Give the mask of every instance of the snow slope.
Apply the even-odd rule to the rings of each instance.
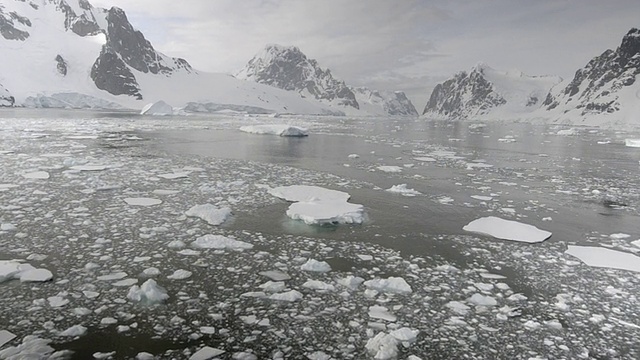
[[[104,9],[94,8],[85,0],[9,0],[0,4],[0,65],[0,84],[11,91],[17,106],[26,105],[40,107],[98,107],[105,102],[139,110],[148,103],[163,100],[175,107],[198,104],[209,104],[204,109],[231,109],[248,112],[256,111],[264,113],[342,114],[329,106],[302,99],[298,95],[264,85],[241,81],[228,75],[197,72],[183,59],[172,58],[156,51],[141,32],[134,29],[120,8]],[[58,101],[61,93],[77,95],[64,97],[64,101]],[[94,99],[93,104],[87,104],[88,99]],[[6,94],[0,88],[0,95]],[[73,102],[81,98],[82,102]]]

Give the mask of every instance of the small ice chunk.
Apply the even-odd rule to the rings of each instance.
[[[232,213],[230,208],[226,207],[218,208],[217,206],[210,204],[204,204],[202,205],[195,205],[185,212],[185,215],[191,217],[197,217],[205,221],[211,225],[217,226],[223,223],[230,217]]]
[[[6,330],[0,330],[0,348],[4,345],[12,340],[16,337],[16,335]]]
[[[201,249],[227,249],[236,250],[249,249],[254,248],[252,244],[236,240],[220,235],[215,235],[209,234],[197,238],[190,246]]]
[[[35,171],[37,172],[32,172],[23,174],[22,176],[27,179],[42,179],[40,180],[48,179],[50,178],[50,174],[48,172],[44,171]]]
[[[299,292],[295,290],[291,290],[287,292],[273,294],[269,296],[269,299],[273,300],[290,302],[294,302],[302,299],[303,295]]]
[[[402,172],[402,167],[396,166],[378,166],[377,169],[383,172],[388,173],[398,173]]]
[[[108,167],[104,165],[77,165],[69,167],[72,170],[81,171],[85,171],[89,172],[94,171],[102,171],[107,169]]]
[[[270,195],[292,202],[326,201],[339,201],[346,202],[351,197],[348,193],[340,191],[328,189],[316,186],[298,185],[293,185],[291,186],[287,186],[271,188],[268,191]]]
[[[215,327],[205,326],[201,326],[199,329],[200,332],[204,334],[215,334],[216,332],[216,331]]]
[[[287,273],[277,270],[271,270],[267,271],[263,271],[258,274],[266,277],[274,281],[283,281],[290,280],[291,278]]]
[[[169,296],[164,288],[158,285],[156,281],[152,279],[149,279],[140,286],[135,285],[130,288],[126,297],[132,301],[138,302],[149,305],[152,304],[160,303],[169,298]]]
[[[188,172],[180,172],[178,173],[173,173],[161,174],[157,175],[158,177],[169,180],[172,180],[184,178],[188,178],[189,174]]]
[[[494,198],[493,197],[489,196],[476,195],[472,195],[471,198],[482,201],[490,201]]]
[[[281,281],[273,282],[275,281],[269,281],[265,283],[258,286],[266,292],[274,293],[283,291],[286,287],[285,283]]]
[[[352,290],[356,290],[359,286],[361,284],[364,282],[364,279],[360,277],[349,275],[349,276],[337,280],[337,283]]]
[[[381,306],[374,305],[369,307],[369,311],[368,313],[371,318],[381,319],[386,321],[395,322],[397,319],[397,317],[389,312],[388,308]]]
[[[126,278],[128,279],[125,279],[112,283],[113,286],[118,287],[127,287],[136,284],[138,281],[138,279],[130,278]]]
[[[30,269],[20,273],[20,282],[43,282],[50,281],[53,277],[52,272],[46,269]]]
[[[375,290],[384,293],[407,294],[412,293],[412,288],[403,278],[399,277],[390,277],[386,279],[376,279],[365,281],[364,284],[367,288]]]
[[[208,360],[218,356],[225,353],[225,351],[220,349],[214,348],[207,346],[206,346],[199,350],[190,357],[189,360]]]
[[[411,189],[407,188],[407,184],[402,184],[398,185],[395,185],[385,191],[395,193],[409,197],[413,197],[419,195],[421,195],[421,193],[413,189]]]
[[[435,162],[438,161],[434,158],[430,157],[414,157],[413,159],[417,161],[424,162]]]
[[[123,279],[129,275],[125,272],[114,272],[116,273],[111,273],[106,275],[98,276],[96,280],[105,281],[119,280]]]
[[[124,201],[128,204],[134,206],[152,206],[157,205],[162,203],[162,201],[158,199],[140,197],[142,198],[125,198]]]
[[[466,315],[470,309],[470,307],[463,303],[458,301],[449,301],[445,306],[450,309],[455,313],[461,315]]]
[[[640,257],[633,254],[600,247],[578,246],[569,245],[565,253],[576,257],[589,266],[596,267],[600,267],[640,272]]]
[[[640,147],[640,139],[625,139],[625,146],[630,147]]]
[[[494,297],[477,293],[473,295],[467,300],[471,303],[477,306],[495,306],[498,304],[496,299]]]
[[[53,297],[48,297],[47,300],[50,306],[54,308],[56,308],[64,306],[68,304],[69,300],[63,297],[59,296],[51,296]]]
[[[365,346],[365,348],[372,357],[377,360],[385,360],[396,359],[398,356],[398,340],[394,337],[384,332],[380,332],[374,337],[368,340]]]
[[[506,220],[496,217],[491,216],[478,219],[471,222],[467,225],[463,227],[463,230],[482,234],[505,240],[510,240],[529,243],[534,243],[541,242],[551,237],[552,233],[547,231],[541,230],[534,226],[522,223],[516,221]]]
[[[407,342],[412,343],[416,340],[419,333],[419,330],[415,330],[410,328],[404,327],[401,328],[390,332],[391,337],[392,336],[401,342]]]
[[[314,259],[308,259],[308,260],[305,264],[301,265],[300,269],[304,271],[319,272],[327,272],[331,271],[331,266],[326,262],[322,261],[318,261]]]
[[[158,268],[154,267],[149,267],[149,268],[144,269],[142,273],[147,276],[156,276],[160,274],[160,270]]]
[[[174,271],[174,272],[170,275],[166,277],[173,280],[181,280],[186,279],[192,276],[192,272],[183,269],[179,269]]]
[[[303,287],[316,290],[325,291],[334,291],[335,287],[332,285],[322,281],[314,280],[308,280],[301,286]]]
[[[81,336],[87,333],[87,328],[81,325],[73,325],[59,334],[61,336],[72,337]]]

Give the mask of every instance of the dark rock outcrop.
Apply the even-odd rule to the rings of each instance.
[[[56,63],[56,67],[59,74],[63,76],[66,76],[68,71],[68,65],[67,63],[62,56],[58,54],[55,59]]]
[[[91,71],[91,77],[98,88],[114,95],[127,95],[132,96],[139,100],[143,98],[140,92],[139,86],[134,75],[117,53],[105,45],[100,55],[93,65]]]

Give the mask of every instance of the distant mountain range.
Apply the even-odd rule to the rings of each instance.
[[[0,3],[0,106],[60,107],[114,109],[124,108],[139,109],[149,103],[163,100],[174,106],[187,107],[193,111],[216,112],[287,113],[344,115],[340,109],[270,86],[239,80],[227,74],[216,74],[197,71],[184,59],[169,57],[157,51],[145,37],[130,24],[124,11],[116,7],[109,9],[94,8],[87,0],[7,0]]]
[[[594,124],[638,124],[638,113],[640,113],[640,83],[635,80],[640,72],[640,30],[633,28],[623,37],[621,45],[615,50],[607,50],[602,54],[594,58],[583,68],[577,70],[573,79],[563,81],[557,76],[528,76],[516,71],[508,72],[500,72],[482,64],[477,65],[469,72],[461,72],[435,87],[423,112],[423,116],[427,117],[453,119],[467,119],[520,118],[524,119],[543,118],[560,122]]]
[[[362,88],[355,88],[347,86],[344,81],[335,78],[329,69],[322,69],[316,60],[308,58],[297,46],[268,45],[257,54],[236,74],[237,78],[273,86],[284,90],[296,92],[306,98],[312,98],[321,102],[336,106],[346,107],[345,111],[349,112],[348,108],[363,110],[362,113],[374,115],[419,115],[409,99],[401,92],[383,92]]]

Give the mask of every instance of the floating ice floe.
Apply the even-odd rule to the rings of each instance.
[[[172,180],[184,178],[188,178],[189,174],[188,172],[181,172],[179,173],[171,173],[161,174],[157,175],[158,177],[169,180]]]
[[[303,296],[302,294],[296,290],[291,290],[287,292],[273,294],[269,296],[269,299],[278,301],[293,302],[300,300],[304,297]]]
[[[431,157],[414,157],[413,159],[417,161],[424,162],[436,162],[437,160],[435,158]]]
[[[225,353],[225,352],[226,351],[219,349],[206,346],[199,350],[190,357],[189,360],[208,360],[216,357]]]
[[[398,173],[402,172],[402,167],[396,166],[378,166],[377,169],[383,172],[390,173]]]
[[[252,244],[240,241],[223,236],[219,235],[208,234],[197,238],[190,246],[201,249],[229,249],[236,250],[249,249],[254,248]]]
[[[360,224],[364,222],[364,208],[361,204],[356,204],[340,201],[313,201],[311,202],[299,202],[291,204],[286,213],[292,219],[297,220],[301,220],[309,225],[340,224]]]
[[[49,173],[45,171],[35,171],[37,172],[32,172],[23,174],[22,176],[27,179],[39,179],[43,180],[45,179],[49,179],[50,177]]]
[[[419,195],[421,195],[421,193],[413,189],[411,189],[407,188],[407,184],[402,184],[398,185],[395,185],[388,189],[386,191],[403,195],[403,196],[412,197]]]
[[[210,204],[205,204],[201,205],[195,205],[185,212],[185,215],[191,217],[197,217],[205,221],[211,225],[217,226],[221,224],[225,221],[230,217],[232,213],[230,208],[226,207],[218,208],[217,206]]]
[[[467,225],[463,227],[463,230],[482,234],[494,237],[500,239],[531,243],[541,242],[551,237],[552,233],[539,229],[534,226],[515,221],[507,220],[491,216],[478,219],[471,222]]]
[[[348,193],[316,186],[300,185],[294,185],[290,186],[285,186],[268,189],[269,194],[287,201],[295,202],[316,201],[348,201],[350,197]]]
[[[365,348],[372,357],[377,360],[385,360],[396,359],[398,356],[398,347],[399,341],[394,337],[384,332],[380,332],[374,337],[368,340],[365,346]]]
[[[50,280],[53,278],[53,274],[47,269],[39,269],[34,267],[29,264],[13,260],[0,260],[0,283],[2,283],[14,279],[19,280],[22,282],[45,282]]]
[[[299,268],[304,271],[317,272],[327,272],[331,271],[331,266],[326,262],[322,261],[318,261],[314,259],[308,259],[308,261]]]
[[[142,303],[148,305],[160,303],[169,298],[169,296],[164,288],[158,285],[156,281],[152,279],[149,279],[140,286],[135,285],[130,288],[126,297],[132,301]]]
[[[390,322],[394,322],[398,319],[397,318],[396,316],[389,312],[388,308],[387,308],[383,306],[374,305],[369,307],[369,311],[368,313],[369,317],[377,319],[385,320]]]
[[[0,330],[0,348],[7,343],[12,340],[16,337],[16,335],[6,330]]]
[[[87,328],[81,325],[73,325],[60,333],[59,336],[71,337],[82,336],[86,334],[87,330]]]
[[[18,185],[12,184],[0,184],[0,192],[7,191],[13,188],[18,187]]]
[[[284,272],[277,270],[268,270],[270,271],[265,271],[259,272],[259,276],[260,275],[264,276],[274,281],[283,281],[290,280],[291,276]]]
[[[254,134],[269,135],[274,135],[290,137],[301,137],[308,136],[308,131],[304,128],[282,124],[266,124],[264,125],[253,125],[240,127],[240,131]]]
[[[108,167],[104,165],[77,165],[69,167],[72,170],[81,171],[85,171],[89,172],[94,171],[102,171],[107,169]]]
[[[364,282],[364,286],[370,289],[376,290],[380,292],[385,293],[407,294],[412,293],[412,288],[403,278],[399,277],[390,277],[386,279],[377,279],[369,280]]]
[[[490,196],[475,195],[471,195],[470,197],[477,200],[484,201],[490,201],[494,198]]]
[[[573,256],[579,259],[588,266],[609,268],[629,271],[640,272],[640,257],[633,254],[600,247],[580,246],[574,246],[570,245],[565,253]]]
[[[157,205],[162,203],[162,200],[158,199],[150,198],[125,198],[124,201],[128,204],[134,206],[150,206]]]
[[[640,139],[625,139],[625,146],[630,147],[640,147]]]
[[[192,276],[192,272],[183,269],[179,269],[174,271],[174,272],[170,275],[166,277],[173,280],[181,280],[186,279]]]
[[[69,357],[73,352],[66,350],[56,352],[54,348],[48,345],[53,341],[47,339],[43,339],[33,335],[28,335],[23,338],[21,345],[13,347],[9,347],[0,351],[0,359],[61,359]]]

